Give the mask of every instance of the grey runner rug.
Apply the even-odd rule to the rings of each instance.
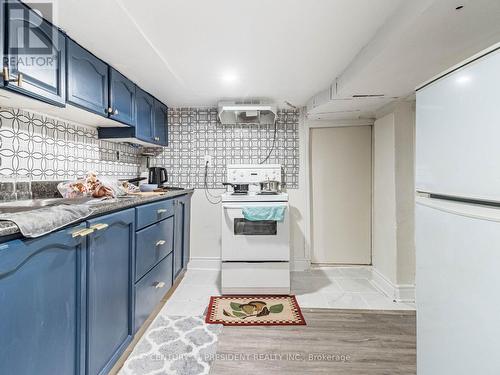
[[[120,371],[118,375],[191,375],[208,374],[216,353],[218,337],[222,329],[221,325],[206,324],[203,317],[189,317],[167,316],[160,312],[138,343]]]

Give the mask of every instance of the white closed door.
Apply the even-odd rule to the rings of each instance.
[[[312,235],[312,263],[340,264],[371,264],[371,207],[372,173],[371,126],[357,126],[355,127],[341,127],[313,128],[310,133],[311,165]]]

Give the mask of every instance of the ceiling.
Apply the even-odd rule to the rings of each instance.
[[[500,0],[421,0],[406,2],[400,6],[333,83],[334,90],[319,91],[308,104],[308,116],[315,119],[332,120],[351,118],[375,117],[380,108],[394,100],[403,100],[414,93],[416,87],[447,69],[488,47],[500,41]],[[384,94],[382,98],[352,98],[361,94]],[[464,8],[456,9],[460,4]]]
[[[146,0],[55,0],[54,22],[85,47],[119,70],[152,94],[171,106],[212,106],[225,99],[263,98],[272,100],[282,107],[286,101],[296,106],[308,105],[308,116],[317,119],[371,118],[384,105],[412,94],[417,85],[451,66],[500,40],[500,0],[282,0]],[[385,94],[382,98],[353,99],[357,94]]]
[[[60,0],[55,3],[54,22],[85,47],[106,61],[170,106],[213,106],[221,99],[236,98],[265,98],[273,100],[280,106],[286,101],[298,106],[304,105],[311,96],[323,89],[348,66],[353,59],[405,0],[258,0],[246,1],[224,0],[150,0],[146,1],[128,0]]]

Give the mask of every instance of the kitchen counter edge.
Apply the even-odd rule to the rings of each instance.
[[[104,201],[101,203],[95,204],[94,209],[94,213],[90,216],[82,219],[81,222],[97,217],[105,215],[114,212],[129,208],[136,207],[141,205],[158,201],[170,199],[175,197],[194,193],[194,189],[185,189],[183,190],[178,190],[167,192],[163,195],[147,196],[134,196],[130,198],[117,198],[110,201]],[[0,221],[0,243],[3,242],[18,238],[23,238],[16,224],[10,221]],[[76,225],[80,222],[74,222],[67,225]],[[29,214],[29,210],[25,213]]]

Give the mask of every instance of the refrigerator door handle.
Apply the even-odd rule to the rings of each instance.
[[[482,205],[449,200],[443,199],[431,198],[416,196],[416,204],[429,207],[438,210],[452,214],[482,220],[500,222],[500,207]]]

